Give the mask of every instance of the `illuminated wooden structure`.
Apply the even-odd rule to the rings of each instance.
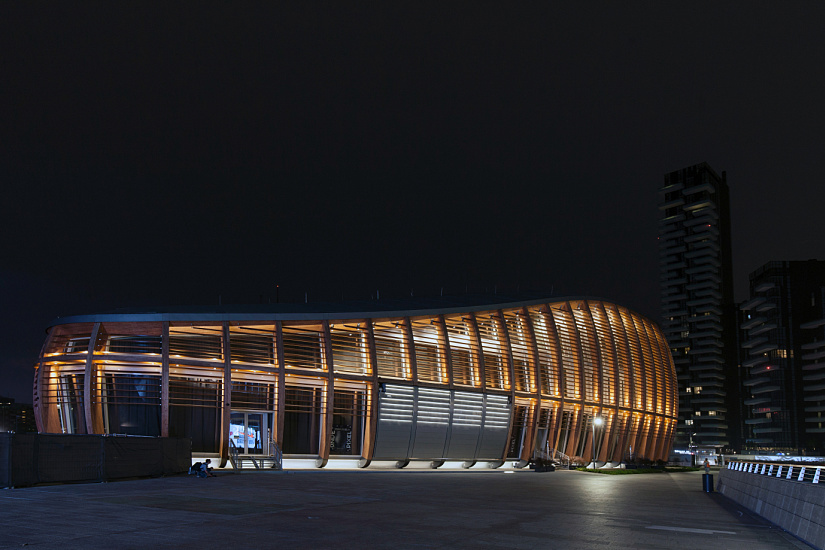
[[[434,467],[445,464],[498,466],[505,460],[524,464],[537,452],[563,453],[569,456],[591,457],[594,433],[598,461],[616,464],[629,459],[666,460],[672,443],[678,410],[675,372],[666,341],[655,323],[621,306],[594,299],[567,299],[559,301],[533,300],[482,305],[412,306],[388,312],[385,303],[356,304],[351,312],[314,312],[310,307],[280,306],[194,313],[180,312],[115,313],[62,318],[50,326],[35,373],[34,402],[39,431],[51,433],[99,433],[191,437],[194,456],[219,457],[226,464],[231,442],[243,454],[265,454],[275,441],[287,458],[321,468],[330,462],[361,467],[389,462],[401,467],[417,460]],[[594,432],[591,421],[597,415],[605,421]]]

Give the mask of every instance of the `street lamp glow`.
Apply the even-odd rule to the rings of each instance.
[[[596,439],[595,435],[596,431],[596,426],[601,426],[604,420],[599,416],[595,416],[592,423],[592,466],[595,470],[596,466]]]

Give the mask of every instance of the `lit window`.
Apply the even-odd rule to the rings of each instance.
[[[693,425],[693,420],[691,419],[687,419],[685,422],[686,425]]]
[[[717,412],[718,411],[708,411],[708,416],[716,416]]]
[[[701,411],[696,411],[694,415],[694,416],[698,416],[697,417],[702,415]]]

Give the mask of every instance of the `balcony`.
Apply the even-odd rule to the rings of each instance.
[[[756,297],[747,301],[740,306],[740,310],[744,311],[748,311],[765,302],[767,298],[761,297]]]
[[[699,249],[694,248],[691,252],[687,252],[684,256],[686,259],[711,258],[715,258],[715,253],[712,251],[705,248]],[[709,263],[708,261],[703,263]],[[695,263],[699,263],[698,261]]]
[[[661,194],[665,194],[663,193],[678,191],[684,189],[684,182],[680,181],[675,182],[677,183],[672,183],[664,186],[657,191]]]
[[[766,322],[767,318],[763,316],[759,316],[751,319],[740,325],[743,330],[748,330]]]
[[[722,315],[722,311],[718,305],[714,304],[714,305],[703,306],[695,308],[695,312],[703,314],[706,313],[710,313],[718,315]]]
[[[777,323],[768,323],[754,329],[750,331],[749,335],[752,337],[769,331],[777,328]]]
[[[812,350],[821,348],[825,348],[825,340],[821,341],[817,341],[808,343],[801,346],[801,349],[806,350]]]
[[[765,363],[769,361],[769,358],[766,356],[758,356],[760,357],[755,357],[742,362],[742,367],[746,368],[750,368],[762,363]]]
[[[754,435],[755,434],[778,433],[783,431],[784,430],[780,427],[772,427],[768,428],[757,428],[753,430]]]
[[[715,210],[716,206],[712,200],[708,198],[709,199],[702,199],[695,202],[690,203],[683,206],[683,210],[690,212],[698,210],[705,208],[713,209]]]
[[[773,421],[769,418],[761,417],[763,418],[757,418],[749,419],[745,420],[745,424],[748,425],[760,425],[769,424]]]
[[[703,280],[705,281],[696,282],[686,285],[686,290],[693,290],[712,289],[714,290],[718,288],[718,284],[711,280]]]
[[[682,193],[685,196],[701,192],[706,192],[710,194],[716,193],[714,187],[709,183],[704,183],[702,184],[688,187],[683,190]]]
[[[767,372],[772,372],[779,371],[781,367],[774,364],[773,365],[763,364],[764,365],[755,366],[750,370],[750,374],[755,376],[756,375],[763,374]]]
[[[820,359],[825,358],[825,349],[814,353],[806,354],[802,356],[802,359],[806,361],[812,361]]]
[[[819,393],[811,395],[805,395],[803,399],[804,402],[821,402],[825,401],[825,392],[823,393]]]
[[[719,338],[721,335],[721,329],[714,330],[707,330],[694,332],[690,333],[692,338]]]
[[[660,227],[664,227],[667,229],[671,225],[675,227],[679,222],[683,222],[686,218],[684,213],[681,212],[675,215],[665,218],[660,219],[659,222]]]
[[[769,377],[756,377],[758,378],[753,378],[745,380],[742,385],[746,387],[751,387],[766,383],[770,381]]]
[[[755,347],[761,344],[768,342],[767,337],[761,337],[757,338],[754,338],[743,343],[742,347],[746,349],[750,349]]]
[[[715,305],[719,305],[719,299],[711,297],[698,298],[700,299],[691,300],[687,302],[687,306],[690,307],[708,305],[708,306]]]
[[[825,326],[825,318],[821,319],[820,319],[805,323],[801,325],[800,325],[802,329],[813,329],[818,328],[822,326]]]
[[[778,349],[778,345],[773,343],[769,343],[760,345],[755,348],[751,350],[750,355],[755,356],[769,352]]]
[[[691,244],[691,250],[697,250],[695,251],[704,250],[711,250],[718,253],[720,249],[719,245],[715,242],[711,240],[703,240]]]
[[[713,224],[718,221],[718,214],[715,212],[708,212],[693,218],[684,222],[684,227],[692,227],[703,224],[704,225]]]
[[[760,293],[772,289],[776,287],[775,283],[771,282],[764,282],[759,284],[754,287],[754,292],[756,292]]]
[[[767,403],[771,402],[771,398],[763,396],[761,397],[752,398],[742,401],[746,405],[755,405]]]
[[[685,204],[684,198],[680,197],[679,198],[666,202],[660,204],[658,207],[659,210],[664,211],[668,209],[681,206]]]
[[[803,381],[808,382],[815,382],[821,380],[825,380],[825,372],[818,372],[816,373],[803,376]]]
[[[802,369],[804,371],[816,371],[825,368],[825,362],[819,362],[815,363],[809,364],[803,366]]]

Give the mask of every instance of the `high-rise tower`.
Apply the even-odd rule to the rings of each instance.
[[[741,336],[740,372],[744,426],[744,450],[760,452],[779,452],[820,454],[825,445],[825,349],[825,261],[771,261],[750,274],[750,298],[740,305]]]
[[[736,316],[733,292],[730,232],[729,195],[725,172],[720,177],[706,162],[665,174],[663,187],[659,191],[659,239],[661,298],[663,328],[675,363],[679,389],[679,420],[674,448],[686,448],[690,446],[739,447],[736,369]]]

